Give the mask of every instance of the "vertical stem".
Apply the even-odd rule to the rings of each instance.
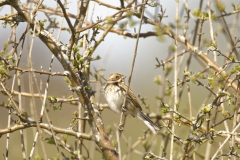
[[[82,147],[80,139],[79,141],[78,139],[77,144],[78,158],[81,159],[82,151]],[[83,129],[82,126],[84,125],[82,125],[84,121],[80,120],[79,119],[77,130],[81,133],[83,133]],[[82,105],[79,101],[78,106],[78,112],[79,118],[83,116],[82,109]]]
[[[137,53],[138,46],[139,40],[141,29],[142,24],[143,20],[144,13],[145,9],[145,5],[147,2],[147,0],[144,3],[143,8],[142,6],[142,10],[140,22],[138,30],[138,31],[135,47],[134,54],[132,62],[132,65],[129,78],[128,80],[128,84],[126,94],[124,98],[123,107],[125,107],[126,103],[127,96],[130,86],[132,75],[134,67],[136,57]],[[124,125],[123,119],[124,115],[123,114],[125,113],[121,112],[120,125],[122,128]],[[121,135],[122,130],[119,130],[120,133],[118,134]]]
[[[120,140],[120,136],[118,131],[116,131],[117,142],[119,143],[117,143],[118,147],[119,160],[122,160],[121,147]]]
[[[211,0],[208,0],[208,11],[209,19],[210,31],[211,41],[212,43],[216,42],[214,41],[213,32],[212,20],[211,15],[211,10],[210,3],[211,5]],[[217,61],[216,52],[216,51],[213,52],[214,56],[214,61],[216,62]]]
[[[14,75],[11,91],[12,94],[15,82],[15,78],[17,77],[17,81],[19,94],[18,97],[19,105],[19,109],[21,112],[23,108],[22,107],[22,103],[21,88],[21,82],[20,75],[18,71],[16,71]],[[24,160],[26,160],[26,152],[24,140],[25,140],[24,138],[24,134],[22,128],[20,131],[20,138],[21,142],[22,154]],[[15,27],[13,28],[14,42],[16,42],[16,29]],[[20,59],[19,60],[19,61],[16,61],[16,64],[18,67],[19,63]],[[17,49],[15,53],[16,59],[17,59]],[[20,52],[20,56],[19,58],[22,58],[21,57],[22,50]],[[11,6],[11,8],[13,14],[13,9]]]
[[[178,60],[177,56],[178,52],[178,44],[177,37],[175,37],[175,46],[174,63],[174,87],[175,85],[174,90],[174,110],[177,110],[178,99],[177,88],[178,70]],[[173,120],[172,122],[172,132],[173,132],[171,136],[170,151],[170,160],[173,160],[173,154],[174,142],[174,138],[175,128]],[[179,17],[178,13],[179,15],[179,0],[176,0],[176,24],[175,35],[178,36],[178,29]],[[174,117],[175,115],[173,112],[172,116]]]
[[[9,143],[10,137],[10,133],[7,133],[7,137],[6,146],[6,155],[5,160],[8,160],[9,150]],[[8,115],[8,126],[7,124],[8,128],[10,128],[11,118],[11,111],[9,108]]]

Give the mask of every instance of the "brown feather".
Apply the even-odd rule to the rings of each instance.
[[[124,75],[117,73],[113,73],[115,74],[110,74],[110,75],[104,88],[104,90],[105,96],[108,102],[111,109],[118,113],[120,113],[122,108],[124,96],[125,96],[127,91],[128,91],[127,96],[125,109],[126,109],[125,115],[130,114],[135,117],[136,116],[140,119],[151,129],[153,133],[157,133],[156,132],[161,129],[147,116],[142,112],[142,108],[132,90],[126,85],[124,81],[125,77]]]

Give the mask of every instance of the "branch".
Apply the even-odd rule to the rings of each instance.
[[[24,69],[17,67],[12,67],[14,68],[10,68],[10,70],[16,70],[22,72],[20,73],[31,72],[35,72],[36,73],[49,75],[54,76],[65,76],[67,75],[63,72],[51,72],[40,70],[36,70],[34,69],[30,70]]]
[[[199,50],[199,48],[194,46],[189,42],[188,41],[185,37],[180,35],[176,35],[170,28],[163,24],[162,23],[160,24],[152,20],[145,16],[144,17],[144,22],[151,24],[158,27],[163,33],[164,34],[165,34],[181,43],[186,47],[187,47],[188,51],[190,51],[194,53],[201,59],[211,68],[215,70],[215,71],[220,73],[223,75],[226,73],[221,71],[223,70],[217,64],[207,57],[207,53],[202,52],[204,51]],[[232,85],[232,87],[234,90],[239,92],[238,89],[237,84],[233,82],[233,80],[232,79],[228,79],[228,83]],[[134,14],[139,18],[140,18],[140,14]]]
[[[93,139],[92,135],[84,133],[77,132],[71,129],[66,129],[57,127],[50,124],[43,123],[39,123],[40,128],[45,129],[49,131],[53,130],[56,134],[61,133],[59,134],[64,134],[73,136],[79,139],[81,138],[84,139],[89,140],[93,140]],[[1,129],[0,132],[0,137],[5,134],[10,133],[12,133],[18,130],[25,129],[33,127],[37,127],[37,123],[35,122],[33,122],[31,123],[17,124],[9,128]]]
[[[77,73],[72,63],[69,59],[69,54],[74,43],[78,42],[73,40],[78,36],[78,34],[74,35],[72,32],[72,37],[68,48],[57,40],[46,30],[38,23],[34,26],[28,13],[23,11],[22,7],[18,2],[18,0],[12,0],[10,4],[18,11],[20,15],[22,15],[31,28],[35,28],[35,32],[37,33],[40,40],[44,43],[60,62],[67,73],[68,77],[71,82],[72,86],[76,88],[75,91],[79,98],[79,101],[87,108],[89,118],[88,122],[92,130],[93,136],[92,138],[99,147],[103,153],[107,158],[107,159],[116,160],[118,159],[118,154],[115,149],[104,130],[104,124],[98,111],[97,108],[94,95],[94,91],[92,91],[89,82],[86,77],[88,77],[85,72],[81,72],[81,74]],[[75,25],[75,29],[79,29],[83,24],[89,1],[83,0],[81,6],[79,16],[76,21]],[[86,68],[80,68],[84,70]]]
[[[68,24],[68,25],[71,30],[72,34],[74,34],[74,29],[73,25],[72,25],[70,20],[66,12],[66,9],[65,9],[63,4],[62,4],[61,0],[57,0],[57,2],[61,8],[64,16]]]
[[[89,0],[82,0],[80,5],[80,10],[79,8],[80,12],[79,11],[78,15],[75,21],[74,27],[75,31],[80,29],[81,28],[82,28],[86,14],[89,2]],[[68,48],[68,51],[67,54],[69,58],[72,51],[72,48],[74,44],[77,44],[80,33],[78,33],[72,32],[72,36],[71,36]]]

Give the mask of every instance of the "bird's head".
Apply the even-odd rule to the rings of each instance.
[[[107,82],[108,83],[119,83],[124,82],[125,76],[121,74],[117,73],[112,73],[114,74],[110,74],[108,79]]]

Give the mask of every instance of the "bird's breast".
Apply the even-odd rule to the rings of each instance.
[[[124,99],[124,95],[125,95],[123,90],[122,90],[116,85],[108,85],[105,89],[104,94],[110,108],[114,111],[119,114],[121,113],[121,109],[123,104]]]

